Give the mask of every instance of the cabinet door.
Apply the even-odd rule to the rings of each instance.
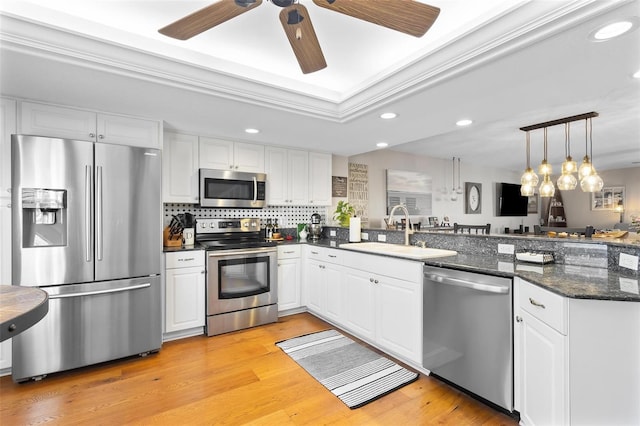
[[[344,309],[344,323],[345,327],[351,330],[360,337],[372,340],[375,340],[375,286],[379,284],[373,276],[366,272],[349,268],[345,268],[343,283],[344,306],[349,308]]]
[[[278,310],[281,311],[300,307],[300,291],[301,269],[301,262],[300,258],[296,258],[292,259],[283,259],[278,261]]]
[[[329,263],[325,264],[324,275],[326,294],[325,314],[327,318],[340,325],[344,322],[343,305],[344,299],[342,281],[343,268],[338,265],[334,265]]]
[[[267,205],[283,205],[289,203],[288,196],[288,174],[287,151],[286,149],[274,147],[267,147],[265,150],[265,172],[267,176]]]
[[[163,189],[163,202],[168,203],[188,203],[192,204],[197,203],[199,199],[198,192],[198,137],[196,136],[166,132],[164,136],[163,163],[163,177],[162,181]]]
[[[422,334],[421,325],[422,321],[421,312],[422,297],[421,288],[422,283],[417,283],[386,277],[380,277],[377,286],[377,300],[375,312],[376,324],[376,341],[382,346],[399,355],[418,363],[422,363]]]
[[[203,168],[225,170],[234,170],[234,146],[233,142],[204,137],[200,137],[199,142],[200,155],[199,162],[199,167]]]
[[[309,204],[318,205],[325,205],[329,206],[332,204],[331,191],[332,159],[331,154],[309,152]]]
[[[8,369],[11,368],[12,362],[12,339],[8,339],[0,343],[0,370]]]
[[[11,99],[4,98],[0,98],[0,198],[11,197],[10,191],[11,185],[11,135],[16,133],[16,101]]]
[[[308,309],[313,312],[320,315],[324,315],[325,311],[325,296],[326,292],[324,275],[325,265],[319,262],[313,260],[309,260],[307,266],[306,292],[305,296]]]
[[[289,203],[297,205],[308,205],[309,201],[308,192],[309,188],[308,151],[290,150],[288,152],[288,195]]]
[[[152,120],[143,119],[118,115],[102,114],[97,114],[97,140],[100,142],[122,145],[160,149],[160,135],[161,129],[160,122]]]
[[[26,102],[21,102],[19,109],[19,133],[23,134],[62,138],[90,141],[96,141],[96,114],[93,112],[36,103]]]
[[[190,268],[166,269],[166,307],[165,332],[170,332],[205,326],[205,272],[202,266]]]
[[[521,396],[520,403],[521,422],[525,425],[553,425],[568,424],[568,409],[565,400],[567,394],[566,337],[525,311],[521,310],[520,361]]]
[[[265,167],[265,149],[263,145],[242,143],[236,142],[234,145],[234,169],[238,171],[249,172],[264,173]]]

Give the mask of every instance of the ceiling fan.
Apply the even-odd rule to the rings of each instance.
[[[312,0],[316,5],[343,14],[417,37],[421,37],[432,25],[440,13],[439,8],[412,0]],[[270,0],[276,5],[283,8],[279,15],[280,20],[299,64],[304,74],[315,72],[326,67],[326,62],[310,19],[307,9],[296,0]],[[262,4],[262,0],[221,0],[184,17],[160,29],[161,34],[181,40],[186,40],[257,7]]]

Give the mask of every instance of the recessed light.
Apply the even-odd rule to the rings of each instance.
[[[397,114],[392,112],[385,112],[387,113],[382,113],[380,116],[380,118],[385,119],[392,119],[397,117]]]
[[[636,71],[633,75],[634,78],[640,78],[640,70]]]
[[[457,127],[458,126],[467,126],[473,123],[473,121],[469,119],[462,119],[456,122]]]
[[[593,41],[599,42],[600,41],[606,41],[611,39],[622,35],[634,29],[638,26],[638,18],[635,17],[621,21],[620,21],[607,24],[596,29],[590,33],[589,38]]]
[[[379,142],[375,145],[379,148],[383,148],[388,147],[388,143],[384,142]]]
[[[260,132],[258,129],[252,128],[249,128],[245,129],[245,132],[251,134],[256,134]]]

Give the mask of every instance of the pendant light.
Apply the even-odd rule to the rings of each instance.
[[[570,155],[570,124],[565,122],[565,160],[562,165],[562,173],[557,182],[558,189],[563,190],[572,190],[576,188],[577,184],[577,180],[573,173],[577,171],[577,165]]]
[[[536,188],[539,182],[538,176],[530,166],[530,134],[528,130],[526,133],[526,168],[521,178],[521,196],[530,196],[534,195]]]
[[[592,149],[593,145],[592,138],[592,127],[591,118],[589,118],[589,131],[590,151],[591,161],[590,174],[583,178],[580,182],[582,191],[587,192],[598,192],[602,190],[604,183],[601,177],[597,173],[595,168],[593,165],[593,156]]]
[[[457,199],[457,195],[455,187],[455,157],[453,157],[452,160],[452,188],[450,197],[451,201],[456,201]]]
[[[539,189],[539,193],[541,197],[552,197],[555,193],[555,187],[553,183],[550,179],[550,175],[552,170],[551,165],[547,161],[547,129],[545,126],[544,131],[544,157],[542,162],[539,168],[539,171],[544,177],[543,181]]]
[[[461,186],[460,171],[460,159],[458,156],[458,186],[456,192],[458,194],[462,194],[463,192],[463,190]]]
[[[592,165],[588,153],[588,128],[589,120],[588,117],[585,121],[585,156],[583,157],[583,161],[579,168],[578,174],[581,181],[585,178],[590,175],[592,170]]]
[[[547,162],[547,129],[545,126],[544,131],[544,157],[538,169],[538,172],[542,175],[549,175],[552,173],[552,169],[551,165]]]

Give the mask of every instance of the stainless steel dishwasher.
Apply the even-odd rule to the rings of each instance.
[[[509,411],[513,412],[513,348],[512,315],[512,279],[437,267],[424,266],[423,353],[423,366],[433,374]]]

